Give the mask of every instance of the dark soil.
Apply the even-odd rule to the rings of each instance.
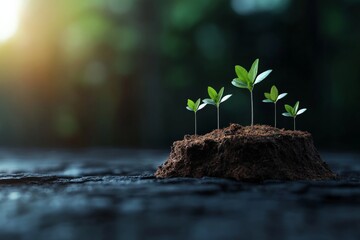
[[[238,180],[251,181],[276,180],[322,180],[335,178],[336,176],[330,169],[326,163],[322,161],[318,152],[314,145],[311,134],[307,132],[285,130],[263,125],[248,126],[244,127],[236,124],[232,124],[228,127],[223,129],[213,131],[204,135],[186,135],[183,140],[174,142],[169,157],[165,163],[157,169],[155,176],[159,178],[178,177],[189,177],[200,178],[206,176],[211,177],[230,178]]]

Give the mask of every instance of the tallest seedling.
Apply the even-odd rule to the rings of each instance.
[[[238,78],[233,79],[231,84],[235,86],[235,87],[248,89],[250,91],[251,101],[251,126],[253,126],[254,113],[253,112],[253,92],[254,86],[262,81],[270,74],[272,70],[268,70],[258,75],[257,76],[258,70],[259,59],[256,59],[253,63],[249,72],[244,68],[238,65],[235,66],[235,70],[237,77]]]

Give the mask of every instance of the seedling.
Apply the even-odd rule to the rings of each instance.
[[[295,107],[291,107],[291,106],[286,104],[285,106],[285,110],[288,112],[282,113],[283,116],[289,117],[293,117],[294,127],[294,132],[296,129],[296,124],[295,120],[297,116],[305,112],[307,109],[305,108],[298,110],[299,106],[299,102],[298,100],[294,106]]]
[[[276,105],[277,101],[283,98],[287,95],[287,93],[283,93],[279,95],[278,90],[276,87],[277,86],[272,86],[270,93],[264,93],[266,99],[263,100],[263,102],[268,103],[274,103],[274,126],[276,129],[277,122]]]
[[[264,80],[272,71],[273,70],[268,70],[258,75],[257,76],[258,69],[259,59],[256,59],[253,63],[249,72],[244,68],[238,65],[235,66],[235,70],[237,77],[238,78],[233,79],[231,84],[235,86],[235,87],[248,89],[250,91],[251,101],[251,126],[253,126],[253,121],[254,117],[253,110],[253,92],[254,86]]]
[[[217,109],[217,127],[219,130],[219,110],[220,104],[228,99],[233,95],[231,94],[227,95],[223,97],[224,89],[224,87],[221,88],[219,92],[215,92],[217,91],[213,88],[209,86],[208,89],[208,94],[210,98],[205,99],[202,101],[206,104],[214,105]]]
[[[193,111],[195,116],[195,135],[197,135],[197,120],[196,115],[197,111],[198,111],[205,107],[206,106],[205,102],[204,104],[199,104],[201,103],[201,99],[200,98],[195,102],[190,99],[187,100],[187,105],[186,109],[190,111]]]

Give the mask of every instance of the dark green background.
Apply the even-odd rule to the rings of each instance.
[[[43,147],[85,147],[98,146],[121,147],[169,147],[173,141],[193,131],[193,114],[185,109],[187,98],[207,97],[206,87],[210,85],[216,88],[225,87],[225,94],[234,93],[233,97],[221,106],[221,126],[225,126],[232,122],[246,125],[250,124],[250,112],[249,91],[232,87],[230,82],[235,77],[234,65],[239,64],[248,68],[255,58],[260,58],[259,72],[272,68],[274,72],[264,81],[255,87],[255,123],[272,124],[273,118],[272,105],[262,103],[263,95],[274,84],[283,92],[290,93],[281,103],[293,104],[299,99],[301,107],[307,107],[308,111],[297,119],[297,128],[312,132],[318,146],[328,150],[358,150],[359,144],[360,60],[360,1],[352,0],[118,0],[57,1],[29,0],[23,12],[20,27],[17,34],[10,41],[0,44],[0,146]],[[206,133],[216,127],[216,109],[210,106],[198,113],[199,133]],[[292,119],[280,117],[279,113],[279,127],[292,128]]]

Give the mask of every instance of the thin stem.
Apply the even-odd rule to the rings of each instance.
[[[294,117],[294,132],[296,129],[296,122],[295,121],[296,117]]]
[[[277,123],[275,122],[277,122],[276,113],[276,102],[273,104],[275,105],[274,110],[274,127],[276,128]]]
[[[197,124],[196,111],[195,114],[195,137],[197,134]]]
[[[251,95],[251,126],[253,126],[253,93],[254,92],[250,91]]]
[[[219,130],[219,105],[217,108],[217,127]]]

